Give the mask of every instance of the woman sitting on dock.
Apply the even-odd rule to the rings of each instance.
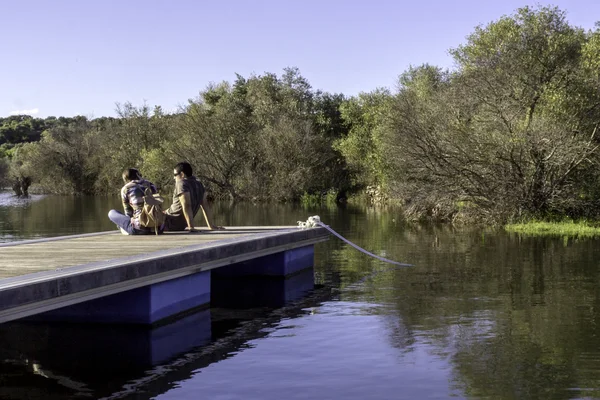
[[[146,189],[149,188],[153,194],[157,193],[157,189],[153,183],[147,180],[142,178],[138,170],[134,168],[130,168],[123,171],[122,177],[125,184],[121,190],[121,196],[125,214],[111,208],[108,214],[109,219],[118,226],[122,233],[126,235],[136,235],[153,233],[153,231],[140,225],[140,217],[144,204],[144,194]]]

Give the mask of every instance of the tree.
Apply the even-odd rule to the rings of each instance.
[[[100,167],[95,161],[97,149],[90,122],[83,117],[76,120],[59,123],[48,131],[44,132],[41,139],[26,157],[27,161],[36,171],[40,171],[38,181],[43,188],[54,193],[79,194],[94,194],[94,186]]]
[[[179,123],[178,128],[179,135],[169,147],[169,151],[179,160],[187,160],[195,166],[197,176],[215,186],[220,193],[225,193],[233,199],[238,199],[242,197],[240,193],[242,176],[245,172],[250,155],[249,150],[249,141],[252,137],[253,125],[243,99],[235,96],[231,87],[227,82],[208,88],[198,99],[190,101]]]
[[[465,44],[452,51],[459,69],[437,83],[430,70],[420,74],[410,85],[403,85],[398,93],[386,148],[399,156],[388,156],[400,176],[398,190],[403,192],[405,199],[432,198],[428,193],[436,193],[440,202],[431,202],[420,211],[430,213],[441,205],[447,210],[442,215],[453,215],[459,203],[475,205],[471,212],[479,212],[500,220],[525,215],[546,215],[552,212],[572,212],[578,209],[584,185],[582,177],[587,176],[597,154],[596,129],[597,121],[575,100],[580,98],[583,81],[590,82],[585,73],[585,57],[581,57],[590,37],[580,29],[571,27],[559,9],[545,7],[535,10],[525,7],[517,11],[516,15],[502,18],[482,28],[478,27]],[[591,95],[585,100],[588,106],[595,104]],[[566,112],[570,107],[578,112]]]
[[[13,145],[24,142],[30,142],[39,140],[43,131],[51,127],[53,120],[50,118],[47,119],[33,118],[27,115],[17,115],[4,118],[0,118],[0,145],[7,144],[12,146]]]
[[[9,164],[7,159],[3,158],[0,157],[0,189],[7,187],[9,180],[8,176],[9,170]]]
[[[165,143],[171,142],[177,133],[173,131],[174,121],[178,118],[178,114],[166,115],[160,107],[151,108],[146,104],[135,106],[129,102],[124,104],[117,104],[116,111],[119,118],[105,118],[92,121],[89,127],[91,137],[98,146],[98,151],[93,155],[100,167],[95,185],[95,191],[103,193],[116,193],[122,182],[120,178],[120,172],[127,168],[138,167],[143,175],[147,177],[160,186],[171,184],[172,180],[169,171],[171,162],[161,150]]]
[[[27,197],[29,194],[29,188],[38,175],[40,170],[37,170],[35,165],[31,162],[36,158],[37,143],[21,143],[14,146],[8,153],[8,160],[5,165],[9,166],[8,167],[6,178],[11,187],[17,196],[21,197],[22,196]]]
[[[334,143],[334,148],[341,152],[354,175],[354,184],[360,187],[371,185],[382,185],[385,180],[385,166],[382,157],[381,138],[384,121],[389,114],[388,109],[391,93],[386,89],[379,88],[369,93],[362,93],[355,97],[351,98],[340,105],[341,116],[348,129],[348,134]]]
[[[337,190],[337,195],[336,200],[340,201],[346,199],[349,193],[353,192],[355,189],[352,172],[343,154],[335,145],[336,141],[340,140],[348,136],[349,132],[349,125],[345,123],[341,110],[342,106],[347,100],[343,94],[332,94],[325,92],[317,91],[314,96],[313,101],[313,130],[324,142],[320,150],[320,156],[324,162],[321,166],[323,172],[314,177],[319,179],[315,179],[315,190]]]

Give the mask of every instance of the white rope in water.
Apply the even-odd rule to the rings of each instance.
[[[404,267],[410,267],[415,266],[411,264],[401,263],[396,261],[390,260],[372,253],[349,241],[336,232],[326,224],[322,223],[319,216],[310,216],[306,222],[298,221],[298,227],[303,229],[310,228],[318,226],[322,227],[326,229],[331,233],[346,243],[350,245],[358,250],[379,260],[388,263]]]

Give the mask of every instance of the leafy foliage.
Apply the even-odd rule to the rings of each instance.
[[[590,194],[597,189],[597,180],[592,172],[597,162],[598,148],[596,136],[600,115],[597,110],[600,91],[596,72],[591,69],[595,55],[592,44],[596,34],[588,34],[567,24],[563,13],[557,9],[544,7],[534,11],[527,7],[519,10],[515,16],[505,17],[484,27],[478,27],[465,44],[452,51],[458,65],[458,70],[447,73],[424,66],[410,71],[402,77],[385,138],[392,170],[391,177],[396,195],[403,197],[414,215],[445,219],[455,219],[459,212],[457,204],[469,204],[469,214],[501,221],[524,216],[543,216],[553,212],[580,215],[592,207],[597,213],[599,204]]]

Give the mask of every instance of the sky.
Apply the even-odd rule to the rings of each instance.
[[[547,1],[487,0],[295,0],[117,0],[0,0],[0,36],[2,40],[0,70],[0,117],[16,114],[29,114],[37,117],[85,115],[89,117],[114,116],[116,103],[159,105],[169,113],[196,96],[212,82],[234,81],[237,73],[245,77],[271,72],[280,75],[285,67],[297,67],[314,89],[351,96],[383,87],[394,89],[399,75],[411,66],[427,63],[446,68],[454,66],[448,50],[466,42],[466,37],[479,25],[485,25],[524,6],[553,5],[567,12],[567,19],[571,25],[591,30],[600,18],[600,0]]]

